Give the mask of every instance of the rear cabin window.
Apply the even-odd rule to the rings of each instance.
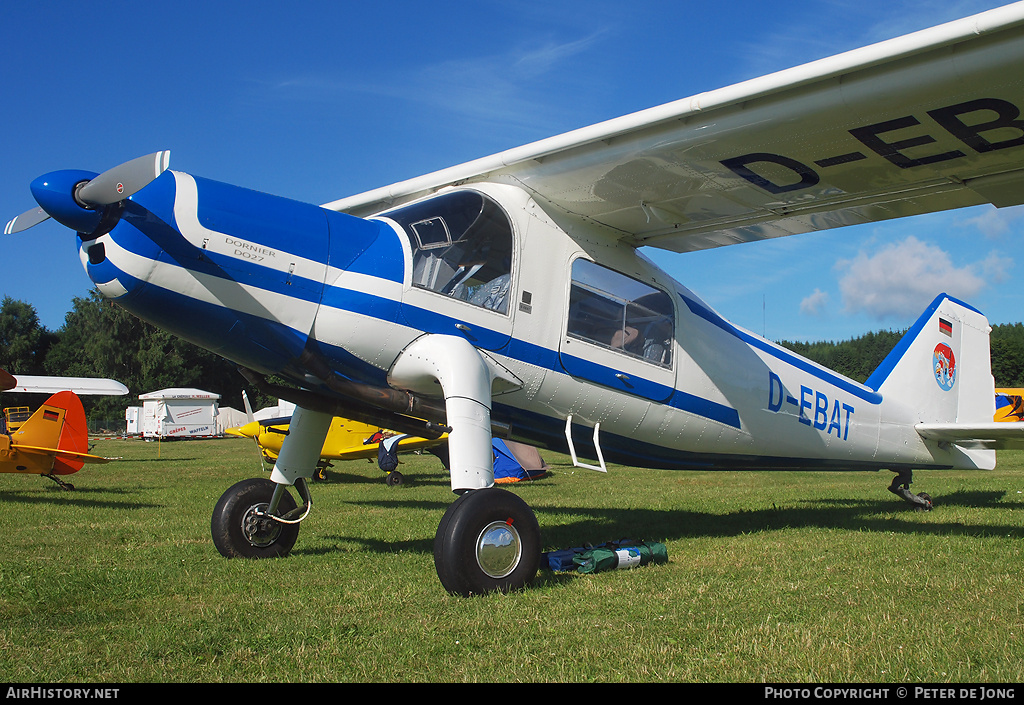
[[[400,224],[411,242],[413,263],[412,285],[501,313],[507,313],[511,275],[513,238],[510,220],[502,208],[491,199],[476,191],[458,191],[381,214]]]
[[[568,328],[568,335],[663,367],[671,367],[672,342],[674,334],[674,315],[671,299],[666,293],[644,283],[584,259],[578,259],[573,263]]]

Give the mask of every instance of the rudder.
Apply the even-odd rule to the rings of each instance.
[[[88,435],[86,417],[81,401],[75,393],[68,391],[62,391],[53,395],[12,435],[12,439],[16,444],[86,455],[88,451]],[[81,459],[59,455],[54,459],[53,474],[60,475],[72,474],[81,469],[85,461]]]

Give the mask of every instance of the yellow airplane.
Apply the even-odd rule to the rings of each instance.
[[[78,471],[86,463],[107,463],[108,459],[89,454],[86,418],[81,401],[75,393],[70,391],[62,391],[53,395],[26,421],[13,431],[0,433],[0,472],[7,473],[36,474],[51,479],[64,489],[74,489],[73,485],[58,478]],[[11,377],[6,372],[0,375],[0,388],[8,381],[4,376]]]
[[[1024,388],[1013,389],[1009,388],[995,389],[996,397],[996,412],[994,417],[994,421],[1017,422],[1024,421]]]
[[[446,442],[447,434],[432,440],[405,435],[353,420],[335,417],[332,422],[322,449],[314,479],[324,479],[324,472],[333,460],[349,460],[362,459],[379,460],[382,442],[386,451],[391,451],[397,442],[397,452],[407,452],[422,449],[437,448]],[[245,425],[224,430],[226,434],[254,439],[265,462],[273,464],[276,460],[288,431],[290,421],[288,417],[263,420],[255,420],[245,397],[246,409],[249,419]],[[388,471],[382,462],[382,467],[387,474],[386,480],[388,485],[399,485],[403,480],[402,474],[393,469]]]

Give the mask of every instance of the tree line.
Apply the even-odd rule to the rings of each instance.
[[[845,376],[863,383],[880,364],[905,333],[906,329],[897,331],[876,331],[850,340],[835,342],[802,342],[780,341],[780,345]],[[1024,323],[994,325],[990,336],[991,366],[996,388],[1024,388]]]
[[[137,395],[170,387],[195,387],[221,395],[221,405],[243,409],[242,392],[246,384],[233,363],[141,320],[92,292],[88,297],[76,297],[62,327],[54,332],[41,325],[33,305],[6,296],[0,304],[0,367],[15,375],[46,375],[80,377],[109,377],[129,387],[129,397],[82,397],[89,419],[104,419],[114,423],[124,418],[125,407],[137,404]],[[811,343],[782,341],[778,344],[852,379],[864,383],[906,331],[874,331],[848,341]],[[994,325],[991,336],[991,363],[997,387],[1024,387],[1024,323]],[[38,395],[4,394],[3,406],[38,406]],[[247,391],[254,408],[275,404],[277,400],[264,398],[252,389]]]
[[[220,405],[243,409],[242,392],[246,383],[233,363],[156,327],[103,299],[95,291],[86,297],[76,297],[62,327],[54,332],[41,325],[34,306],[6,296],[0,304],[0,367],[13,374],[112,378],[129,388],[128,397],[83,396],[82,401],[90,420],[105,420],[111,424],[123,422],[126,407],[140,404],[137,395],[172,387],[194,387],[221,395]],[[39,395],[4,393],[3,406],[39,406]],[[262,398],[249,388],[248,395],[255,409],[277,401]]]

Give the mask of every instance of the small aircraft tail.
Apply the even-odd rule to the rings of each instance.
[[[54,454],[53,475],[63,475],[75,473],[87,462],[105,462],[105,460],[88,454],[88,436],[86,418],[81,401],[74,392],[62,391],[51,396],[12,436],[12,442],[20,449],[46,451]]]
[[[989,422],[993,420],[995,409],[994,383],[991,373],[989,342],[990,327],[985,316],[972,307],[942,293],[931,304],[867,381],[867,385],[887,397],[895,397],[921,413],[920,422]]]
[[[865,383],[888,399],[896,399],[913,410],[917,418],[916,430],[925,439],[956,444],[966,452],[1018,446],[1024,442],[1024,424],[995,423],[995,388],[991,368],[989,337],[991,328],[986,317],[974,308],[945,294],[936,298]],[[977,457],[980,466],[988,466],[995,462]]]

